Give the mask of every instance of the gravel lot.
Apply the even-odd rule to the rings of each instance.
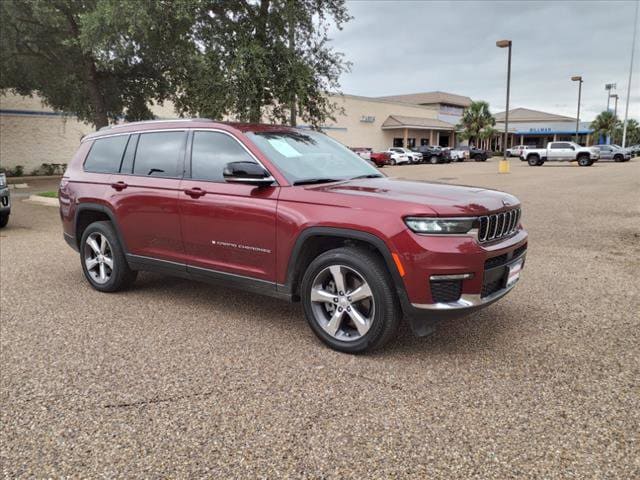
[[[319,343],[306,325],[300,306],[213,286],[149,274],[141,274],[134,290],[121,294],[99,294],[85,282],[77,255],[63,242],[57,209],[21,202],[27,192],[14,196],[14,211],[8,227],[0,232],[1,434],[0,463],[4,477],[41,477],[390,478],[638,478],[640,474],[640,226],[640,157],[628,163],[600,163],[588,169],[561,163],[535,169],[513,159],[511,175],[497,175],[497,162],[409,166],[383,169],[391,175],[498,188],[517,195],[524,204],[523,220],[530,233],[528,260],[520,285],[509,296],[473,317],[445,324],[430,338],[414,338],[406,327],[388,348],[369,356],[351,356],[334,352]]]

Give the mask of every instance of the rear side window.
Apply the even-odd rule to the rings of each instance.
[[[95,140],[88,154],[84,164],[85,171],[96,173],[116,173],[119,171],[121,162],[129,136],[127,135],[116,136],[98,139]]]
[[[217,132],[196,131],[193,136],[193,140],[191,160],[191,177],[194,179],[212,181],[224,181],[223,172],[225,165],[230,162],[255,162],[252,156],[248,154],[238,141],[226,134]]]
[[[134,164],[133,172],[135,175],[161,177],[169,177],[176,178],[182,176],[182,169],[181,160],[186,138],[185,132],[168,132],[146,133],[139,135]]]

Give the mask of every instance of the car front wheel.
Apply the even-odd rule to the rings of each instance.
[[[111,223],[106,221],[99,221],[89,225],[83,233],[80,246],[81,265],[85,276],[94,289],[104,292],[113,292],[126,289],[134,282],[137,276],[137,271],[131,270],[127,262],[115,231]]]
[[[380,258],[368,250],[352,247],[344,247],[328,251],[320,255],[309,265],[302,280],[301,295],[306,318],[313,331],[325,344],[336,350],[349,353],[361,352],[381,347],[392,338],[396,331],[401,317],[401,311],[390,274]]]
[[[8,224],[9,218],[9,214],[0,214],[0,228],[4,228]]]
[[[579,166],[590,166],[594,163],[593,162],[588,155],[583,155],[578,158],[578,162]]]

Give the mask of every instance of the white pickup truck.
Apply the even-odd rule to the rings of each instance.
[[[584,147],[572,142],[549,142],[546,149],[524,149],[521,154],[521,158],[527,161],[530,166],[541,166],[547,161],[568,161],[570,162],[577,161],[580,166],[590,166],[599,159],[600,154],[598,148]]]

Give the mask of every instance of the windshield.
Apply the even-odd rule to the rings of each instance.
[[[288,180],[291,184],[308,183],[313,182],[317,183],[350,179],[357,177],[382,177],[375,167],[344,146],[323,134],[311,131],[287,131],[285,132],[248,132],[247,135]]]

